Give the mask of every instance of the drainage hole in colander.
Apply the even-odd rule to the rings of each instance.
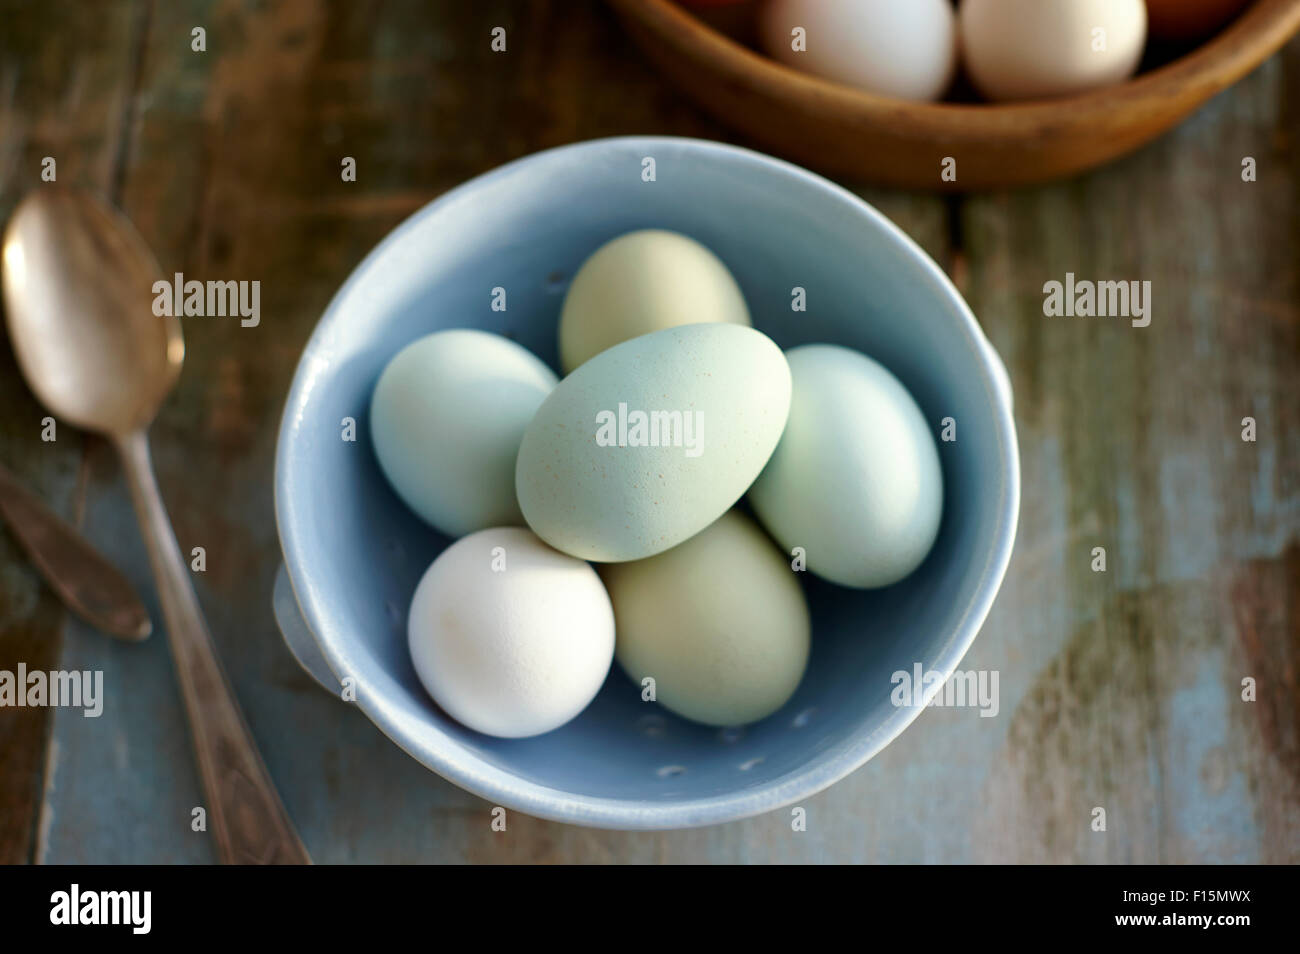
[[[797,714],[792,723],[792,727],[797,728],[802,728],[809,724],[816,711],[816,707],[810,707]]]
[[[680,765],[667,765],[658,769],[656,773],[660,778],[668,778],[677,776],[683,774],[687,771],[685,767]]]
[[[640,733],[651,738],[661,738],[666,734],[667,722],[663,716],[653,714],[644,716],[637,720],[634,727]]]
[[[740,771],[749,771],[764,761],[764,757],[759,756],[741,763],[738,767]]]
[[[741,727],[728,727],[720,730],[718,734],[718,740],[725,744],[733,744],[739,741],[744,735],[744,729]]]

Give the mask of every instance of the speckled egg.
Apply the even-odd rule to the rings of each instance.
[[[730,324],[698,324],[667,329],[621,343],[596,356],[565,378],[542,404],[523,436],[516,467],[516,493],[527,524],[548,544],[579,558],[607,562],[641,559],[671,548],[713,522],[743,494],[767,461],[780,438],[789,410],[791,381],[785,357],[771,339],[751,328]]]

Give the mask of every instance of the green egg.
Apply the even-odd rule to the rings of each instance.
[[[766,463],[780,439],[790,409],[791,377],[785,357],[774,342],[751,327],[713,323],[674,327],[625,341],[594,357],[564,379],[544,401],[524,433],[516,464],[516,492],[525,520],[538,536],[555,548],[580,558],[601,562],[636,560],[667,550],[711,524],[742,496]]]

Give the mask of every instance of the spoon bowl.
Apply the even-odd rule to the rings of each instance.
[[[145,242],[124,215],[89,193],[55,186],[33,191],[17,208],[6,230],[3,245],[5,318],[20,368],[39,400],[59,417],[80,428],[118,437],[146,427],[177,380],[185,353],[179,319],[153,314],[154,284],[163,280],[161,269]],[[86,281],[69,281],[71,274],[86,277]]]

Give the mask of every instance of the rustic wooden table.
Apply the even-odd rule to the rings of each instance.
[[[859,188],[953,274],[1008,364],[1016,392],[1024,487],[1019,540],[1004,588],[965,666],[1001,671],[1001,716],[983,720],[969,710],[931,710],[869,765],[807,803],[808,831],[793,833],[785,812],[700,831],[634,834],[586,830],[514,816],[505,836],[490,832],[488,806],[421,769],[356,711],[325,695],[293,664],[268,611],[278,548],[272,512],[272,455],[282,404],[298,354],[325,304],[352,266],[399,220],[453,185],[515,157],[565,142],[620,133],[668,133],[731,140],[643,64],[605,8],[591,0],[386,3],[0,0],[0,217],[40,181],[43,157],[56,158],[58,181],[94,185],[126,207],[170,274],[261,280],[263,320],[257,328],[187,318],[188,363],[153,432],[159,477],[183,549],[205,546],[208,566],[195,583],[250,724],[303,839],[317,861],[758,861],[1297,862],[1300,858],[1300,286],[1300,43],[1295,43],[1168,137],[1104,171],[1042,189],[953,200]],[[201,793],[165,639],[133,647],[109,641],[65,614],[5,533],[0,533],[0,669],[102,669],[111,704],[97,720],[66,709],[0,709],[0,862],[207,862],[210,839],[189,829]],[[130,575],[161,619],[121,475],[106,445],[60,426],[56,443],[41,441],[41,410],[0,345],[0,456]],[[1043,318],[1043,285],[1066,274],[1153,282],[1152,325]],[[340,183],[341,156],[357,157],[357,183]],[[492,27],[507,28],[508,54],[489,51]],[[1108,572],[1091,572],[1093,547],[1107,547]],[[1107,809],[1107,832],[1091,831],[1093,807]],[[1257,419],[1258,441],[1242,441],[1242,418]],[[206,52],[192,51],[192,28],[206,29]],[[1239,175],[1246,156],[1257,160],[1257,182]],[[1256,701],[1242,701],[1245,677],[1256,680]]]

